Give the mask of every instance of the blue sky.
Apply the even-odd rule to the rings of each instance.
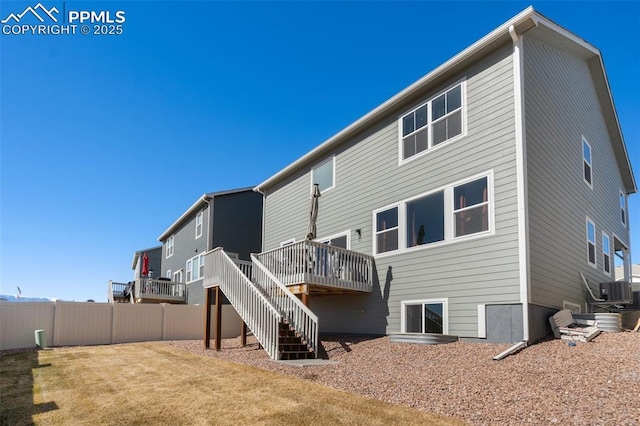
[[[248,2],[79,2],[43,1],[44,7],[69,10],[126,11],[122,35],[0,35],[0,216],[1,236],[0,293],[15,294],[18,285],[25,296],[106,301],[107,280],[126,281],[132,279],[131,262],[134,251],[158,245],[157,237],[203,193],[253,185],[261,182],[532,4],[539,12],[598,47],[602,53],[631,161],[636,173],[640,170],[640,2]],[[631,198],[632,250],[640,245],[639,195]],[[38,2],[3,2],[0,6],[0,19]],[[634,263],[640,263],[640,247],[633,254]]]

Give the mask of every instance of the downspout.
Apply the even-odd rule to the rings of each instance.
[[[514,103],[515,119],[516,158],[517,176],[517,208],[519,252],[519,265],[520,297],[522,305],[523,342],[528,343],[530,339],[529,321],[530,279],[528,228],[528,208],[527,181],[525,124],[523,84],[523,38],[516,33],[515,27],[511,25],[508,30],[513,42]]]
[[[213,249],[211,246],[211,236],[213,231],[211,227],[212,222],[211,217],[213,213],[212,204],[212,198],[205,195],[202,199],[208,205],[207,212],[207,241],[206,246],[205,253]]]
[[[629,213],[629,195],[625,189],[624,197],[627,232],[627,242],[628,246],[626,247],[623,271],[626,281],[631,282],[633,281],[633,272],[631,252],[631,224],[629,218],[631,217]]]
[[[262,195],[263,197],[262,215],[261,238],[261,252],[265,251],[265,223],[266,201],[266,191],[261,190],[259,187],[256,187],[252,190]]]

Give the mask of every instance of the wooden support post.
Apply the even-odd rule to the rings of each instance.
[[[307,307],[309,307],[309,303],[310,303],[309,299],[309,295],[308,292],[304,292],[306,293],[302,293],[301,298],[303,304]]]
[[[241,346],[244,347],[246,346],[246,342],[247,326],[245,322],[243,320],[241,327]]]
[[[215,329],[216,334],[215,339],[215,347],[216,351],[220,351],[221,347],[221,320],[222,314],[221,307],[222,309],[221,298],[221,292],[219,286],[216,286],[215,289],[215,317],[216,322]]]
[[[204,333],[204,345],[205,349],[210,349],[210,344],[211,312],[211,294],[212,288],[205,288],[205,310]]]

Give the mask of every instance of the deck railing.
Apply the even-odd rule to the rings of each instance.
[[[283,317],[268,299],[251,281],[234,261],[228,257],[222,248],[217,248],[205,254],[205,270],[203,284],[205,288],[219,286],[221,290],[271,358],[275,360],[279,359],[279,325]]]
[[[130,299],[130,293],[125,292],[129,286],[128,291],[131,291],[131,286],[127,283],[120,283],[109,281],[108,284],[108,303],[114,303],[115,299]]]
[[[252,262],[250,261],[241,260],[237,259],[233,259],[231,260],[235,263],[245,276],[250,277],[252,276]]]
[[[272,272],[279,281],[286,285],[301,284],[305,283],[328,286],[366,292],[372,292],[373,262],[373,256],[313,241],[306,240],[255,255],[256,259]]]
[[[319,332],[318,327],[318,317],[306,306],[271,272],[257,259],[257,256],[252,254],[253,270],[252,281],[271,302],[287,321],[313,350],[316,357],[318,353],[318,336]]]
[[[186,301],[186,284],[149,278],[139,278],[135,280],[134,291],[134,295],[135,299],[148,299],[174,301]]]

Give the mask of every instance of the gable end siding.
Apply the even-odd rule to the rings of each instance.
[[[181,269],[183,270],[183,278],[186,282],[186,261],[199,254],[204,253],[207,249],[208,222],[207,218],[209,208],[206,204],[202,209],[203,213],[203,229],[202,236],[195,238],[195,220],[197,212],[188,218],[182,226],[175,231],[174,236],[174,254],[170,257],[166,259],[166,241],[163,241],[162,276],[166,275],[167,270],[171,270],[174,273]],[[187,304],[202,304],[204,301],[204,292],[202,286],[202,280],[198,280],[187,285]]]
[[[561,309],[563,300],[583,304],[585,300],[585,290],[577,272],[582,272],[594,282],[611,281],[603,272],[601,235],[603,231],[610,235],[614,234],[628,244],[628,233],[621,223],[619,209],[619,190],[624,187],[597,95],[588,61],[598,61],[597,57],[588,60],[558,48],[536,37],[536,29],[524,36],[524,75],[526,123],[530,246],[531,304]],[[596,251],[597,269],[588,266],[586,247],[586,216],[596,223]],[[593,190],[583,181],[582,135],[592,147]]]

